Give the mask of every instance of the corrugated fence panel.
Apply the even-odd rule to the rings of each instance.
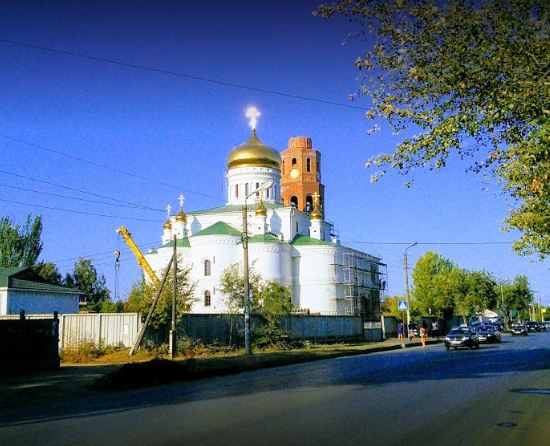
[[[60,349],[74,347],[82,343],[91,342],[98,346],[120,346],[131,347],[135,341],[141,324],[139,314],[135,313],[99,313],[91,314],[65,314],[60,316]]]

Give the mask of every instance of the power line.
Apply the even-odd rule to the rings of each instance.
[[[0,38],[0,42],[36,49],[97,61],[137,69],[174,76],[176,77],[201,81],[223,86],[236,88],[268,94],[328,105],[343,107],[365,111],[368,108],[346,103],[338,102],[311,97],[293,94],[280,91],[249,86],[244,84],[241,84],[193,75],[136,64],[121,61],[112,59],[89,55],[90,54],[81,53],[17,41]]]
[[[43,184],[51,185],[52,186],[85,194],[118,202],[133,206],[137,208],[155,211],[157,211],[160,209],[153,208],[146,206],[137,204],[130,202],[91,192],[75,188],[52,182],[31,177],[2,170],[0,170],[0,173],[16,177],[25,179]]]
[[[113,250],[105,251],[91,254],[87,255],[80,255],[76,257],[67,258],[56,260],[50,262],[57,264],[71,262],[75,261],[81,258],[98,260],[102,260],[107,259],[113,256],[114,249]],[[147,242],[149,243],[140,244],[141,247],[150,247],[158,244],[158,242]],[[130,248],[126,247],[121,249],[122,252],[127,253],[131,252]]]
[[[490,245],[509,244],[513,244],[513,241],[501,241],[503,242],[495,241],[478,241],[474,242],[418,242],[417,245]],[[365,241],[360,241],[342,240],[343,242],[348,243],[365,244],[388,245],[410,245],[410,242],[387,242]]]
[[[213,196],[199,192],[179,187],[172,184],[126,171],[79,157],[57,150],[49,148],[36,144],[17,138],[4,134],[0,134],[0,137],[44,151],[56,154],[71,159],[108,170],[134,178],[168,187],[181,191],[221,201],[224,201],[218,197]]]
[[[71,199],[85,202],[92,203],[100,204],[110,206],[123,207],[135,209],[139,209],[150,210],[165,213],[165,211],[161,209],[145,208],[145,209],[141,206],[137,205],[129,205],[116,203],[109,203],[101,201],[69,196],[31,189],[23,187],[4,184],[0,183],[0,187],[5,187],[14,189],[27,191],[35,193],[57,197],[62,198]]]
[[[0,199],[0,201],[4,202],[17,204],[34,207],[42,208],[59,211],[79,214],[84,215],[88,215],[116,219],[123,219],[130,220],[147,222],[160,223],[159,220],[155,220],[139,218],[135,217],[119,216],[115,216],[106,214],[94,213],[90,212],[67,209],[35,204],[28,203],[12,200]]]

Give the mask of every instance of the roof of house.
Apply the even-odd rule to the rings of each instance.
[[[19,268],[0,268],[0,288],[13,288],[54,293],[63,293],[84,294],[80,290],[60,285],[55,285],[47,282],[41,277],[30,267],[21,267]]]
[[[224,235],[237,236],[241,236],[241,232],[233,227],[222,221],[219,221],[214,224],[200,231],[196,234],[192,236],[194,237],[210,235]]]

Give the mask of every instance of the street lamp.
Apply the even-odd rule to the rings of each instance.
[[[257,189],[245,196],[244,200],[244,204],[242,208],[243,233],[242,237],[243,255],[244,287],[244,328],[245,354],[248,355],[252,354],[250,334],[250,295],[249,272],[248,249],[248,236],[247,199],[253,195],[268,189],[274,184],[272,179],[261,184]]]
[[[407,331],[410,324],[411,319],[410,316],[410,308],[411,306],[410,295],[408,277],[408,249],[413,247],[417,245],[419,243],[415,242],[411,244],[405,249],[404,258],[404,263],[405,283],[405,287],[407,302]]]

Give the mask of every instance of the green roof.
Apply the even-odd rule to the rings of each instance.
[[[212,235],[224,235],[237,236],[241,236],[241,232],[233,227],[219,220],[218,222],[202,230],[193,236],[194,237]]]
[[[5,288],[13,288],[47,292],[63,293],[84,294],[80,290],[60,285],[56,285],[45,282],[31,267],[22,267],[20,268],[0,268],[0,287]]]
[[[333,245],[333,243],[328,242],[310,237],[305,235],[297,234],[294,238],[291,243],[296,246],[320,245]]]
[[[224,213],[238,212],[242,212],[242,205],[226,205],[224,206],[190,212],[188,212],[188,215],[217,214]],[[262,202],[267,209],[283,208],[286,206],[267,201]],[[258,203],[248,205],[249,210],[256,210]]]
[[[283,243],[275,234],[271,233],[267,233],[265,234],[261,234],[255,235],[249,238],[249,243]]]
[[[190,246],[189,238],[188,237],[184,237],[186,238],[177,239],[176,244],[177,247],[185,247],[189,248]],[[173,249],[174,244],[173,240],[165,244],[160,248],[163,248],[172,247]]]
[[[16,268],[0,268],[0,287],[8,287],[10,277],[17,274],[18,273],[27,269],[29,269],[26,267],[20,267]]]

